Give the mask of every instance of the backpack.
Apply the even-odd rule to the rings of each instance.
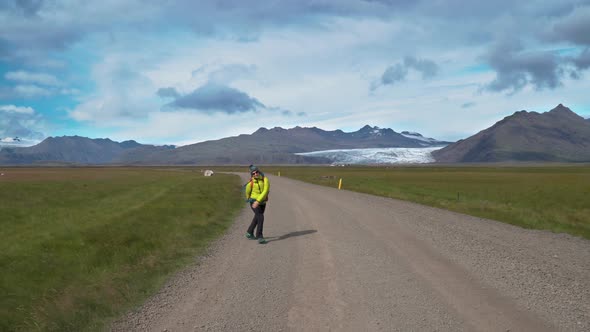
[[[244,196],[247,191],[247,186],[250,185],[250,192],[252,192],[253,188],[253,179],[251,178],[249,182],[245,183],[242,187],[242,190],[244,194]],[[269,200],[270,188],[265,199],[262,203],[265,203]],[[248,198],[247,201],[249,202],[251,199],[252,198]],[[264,174],[263,177],[264,179]]]

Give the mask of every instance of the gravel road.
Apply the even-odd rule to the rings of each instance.
[[[215,243],[206,255],[195,260],[195,264],[173,277],[162,290],[136,311],[130,313],[111,326],[116,331],[590,331],[590,241],[568,235],[522,229],[514,226],[411,203],[314,185],[271,175],[271,194],[266,213],[264,234],[269,241],[265,246],[244,237],[253,213],[245,207],[225,236]],[[246,174],[241,174],[242,182],[247,182]]]

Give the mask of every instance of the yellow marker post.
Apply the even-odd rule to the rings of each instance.
[[[342,185],[342,178],[340,178],[339,181],[338,189],[340,190]]]
[[[280,172],[279,170],[278,175],[280,178]]]

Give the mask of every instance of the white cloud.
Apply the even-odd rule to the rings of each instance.
[[[239,135],[245,131],[250,133],[258,129],[255,121],[256,117],[243,115],[237,118],[224,113],[217,113],[210,115],[206,115],[189,111],[176,111],[174,112],[153,112],[149,114],[147,118],[141,121],[130,121],[121,123],[120,129],[114,131],[112,137],[117,140],[125,140],[131,137],[142,143],[185,145],[207,140]],[[232,123],[236,126],[227,126],[226,123]]]
[[[111,124],[121,119],[132,118],[143,119],[148,112],[159,109],[159,99],[156,95],[157,88],[150,79],[143,74],[144,69],[141,63],[145,62],[143,53],[134,50],[121,52],[106,50],[103,60],[95,64],[92,69],[91,78],[97,89],[90,95],[79,96],[79,104],[68,113],[74,120],[98,123],[103,122]]]
[[[44,97],[50,96],[53,94],[52,91],[46,88],[37,86],[35,85],[18,85],[14,87],[14,91],[17,95],[22,96],[27,98]]]
[[[127,119],[134,117],[146,126],[129,123],[129,131],[121,121],[117,134],[124,139],[145,137],[149,142],[176,144],[223,137],[220,133],[235,134],[250,133],[262,126],[272,127],[315,126],[330,130],[336,129],[355,130],[366,124],[388,127],[398,131],[411,130],[439,139],[456,139],[473,134],[514,111],[532,106],[528,98],[536,98],[535,90],[523,89],[520,97],[478,92],[480,88],[494,79],[494,71],[460,73],[466,68],[481,65],[480,55],[485,54],[485,47],[466,46],[440,50],[434,54],[409,52],[395,43],[397,37],[404,32],[399,23],[365,19],[359,20],[341,19],[332,20],[321,30],[311,32],[304,30],[279,30],[262,34],[256,42],[236,43],[231,40],[202,40],[191,38],[176,40],[178,45],[165,44],[160,46],[167,49],[166,57],[158,58],[131,52],[111,54],[95,67],[93,77],[99,88],[97,95],[79,105],[72,115],[77,119],[108,123],[127,115]],[[244,118],[239,114],[227,117],[210,114],[194,115],[184,112],[159,113],[160,106],[170,101],[155,97],[158,90],[172,88],[180,94],[189,94],[213,78],[254,98],[270,108],[276,107],[296,113],[305,112],[308,116],[289,118],[265,111]],[[382,75],[384,69],[394,63],[403,62],[406,56],[430,60],[438,65],[438,75],[424,82],[420,71],[410,70],[406,82],[370,94],[370,83]],[[133,68],[133,74],[121,75],[121,67]],[[468,102],[476,102],[474,106],[467,109],[461,106]],[[547,101],[548,109],[554,102]]]
[[[5,79],[18,82],[25,83],[36,84],[48,86],[60,86],[61,82],[54,76],[49,74],[41,73],[35,73],[23,71],[16,71],[14,72],[8,72],[4,75]]]
[[[3,76],[17,87],[0,86],[0,97],[35,97],[70,98],[79,104],[69,111],[72,120],[83,122],[124,139],[142,139],[154,143],[190,142],[252,132],[262,126],[270,127],[317,126],[322,128],[355,130],[365,124],[415,131],[440,139],[448,139],[476,132],[516,110],[527,109],[547,110],[559,103],[589,105],[585,58],[578,57],[580,72],[576,81],[565,74],[559,76],[561,84],[549,84],[555,93],[541,93],[533,89],[530,81],[513,95],[478,89],[494,81],[502,73],[517,73],[528,58],[513,57],[492,63],[489,56],[495,42],[517,31],[523,42],[522,55],[537,50],[573,49],[571,54],[585,54],[579,45],[587,43],[585,12],[574,11],[575,0],[518,2],[503,0],[492,3],[449,1],[432,2],[336,0],[319,1],[276,1],[274,7],[255,1],[225,1],[221,3],[178,1],[164,5],[157,2],[108,0],[86,4],[57,0],[23,8],[18,12],[0,12],[3,27],[0,32],[0,61],[16,68],[44,68],[56,76],[41,72],[12,70]],[[171,102],[171,95],[187,96],[209,82],[239,91],[268,107],[258,112],[225,114],[196,114],[178,109],[162,113],[162,106]],[[393,85],[370,91],[371,83],[382,78],[387,67],[402,63],[412,70],[399,73]],[[305,117],[282,117],[275,109],[296,113],[305,112]],[[80,86],[67,87],[57,77],[78,81]],[[405,58],[430,60],[436,67],[417,61],[405,62]],[[549,67],[532,65],[526,75]],[[22,57],[36,66],[18,66]],[[541,36],[542,31],[552,31],[552,36]],[[502,80],[502,87],[510,86],[510,80]],[[1,8],[17,9],[16,3]],[[54,111],[43,109],[43,115]],[[423,82],[421,74],[430,78]]]
[[[26,106],[25,107],[12,105],[0,105],[0,111],[10,113],[32,114],[36,113],[35,112],[33,108]]]
[[[71,88],[62,88],[64,89],[60,89],[59,92],[62,95],[77,95],[81,94],[81,91],[79,89]]]
[[[36,113],[32,107],[25,106],[5,105],[0,105],[0,137],[18,137],[31,144],[30,145],[44,138],[45,136],[42,132],[44,127],[42,117]]]
[[[9,93],[3,93],[7,96],[27,98],[49,97],[59,95],[74,95],[80,92],[78,89],[64,87],[64,83],[59,80],[54,76],[49,74],[24,71],[10,71],[4,74],[4,79],[7,81],[17,83],[13,86],[3,88]]]

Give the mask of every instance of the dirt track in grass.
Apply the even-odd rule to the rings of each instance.
[[[406,202],[313,185],[271,175],[271,195],[266,214],[264,233],[269,242],[263,246],[244,237],[253,213],[246,207],[225,236],[215,243],[206,256],[196,259],[196,263],[173,277],[161,291],[137,310],[128,314],[111,327],[116,331],[385,331],[590,331],[590,241],[568,235],[523,229],[505,224]]]

